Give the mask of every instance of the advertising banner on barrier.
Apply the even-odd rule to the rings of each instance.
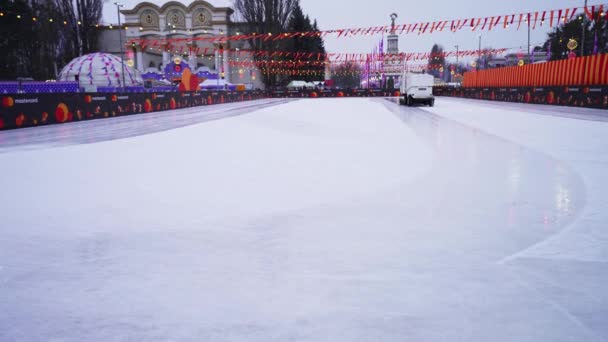
[[[112,94],[94,93],[65,93],[43,94],[13,94],[1,95],[0,112],[0,129],[10,129],[95,119],[154,112],[223,103],[252,100],[264,98],[265,94],[261,92],[180,92],[162,93],[116,93]]]
[[[278,90],[266,92],[258,91],[239,92],[221,91],[195,92],[122,93],[66,93],[44,94],[10,94],[0,95],[0,130],[20,128],[130,115],[233,102],[255,100],[265,98],[337,98],[360,97],[388,97],[399,96],[398,90],[369,89],[311,89],[309,90]],[[433,87],[435,96],[443,96],[511,102],[582,107],[608,109],[608,86],[569,86],[567,87],[542,87],[462,88]]]
[[[564,87],[541,87],[519,88],[504,87],[502,88],[456,88],[434,87],[434,93],[437,96],[446,96],[497,101],[552,105],[582,107],[608,109],[608,87],[592,86],[568,86]]]

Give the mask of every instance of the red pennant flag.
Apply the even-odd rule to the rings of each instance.
[[[576,13],[578,8],[573,8],[570,15],[570,19],[571,21],[574,17]]]
[[[554,16],[554,12],[552,9],[550,12],[550,27],[553,27]]]
[[[490,26],[489,29],[489,31],[491,31],[493,27],[499,24],[501,17],[502,16],[498,16],[493,22]]]
[[[485,30],[486,25],[488,20],[488,18],[485,18],[484,20],[484,24],[483,24],[481,29],[482,31]]]
[[[520,14],[520,16],[517,29],[518,30],[520,29],[521,23],[522,23],[524,14]]]
[[[540,25],[542,26],[544,23],[546,15],[546,11],[543,11],[541,19],[541,21]]]
[[[461,30],[466,24],[467,26],[468,20],[469,19],[464,19],[458,29],[459,30]]]
[[[491,17],[490,19],[489,28],[488,26],[488,31],[491,31],[494,25],[495,21],[494,18],[496,17]]]
[[[535,29],[536,27],[537,22],[539,13],[537,11],[535,14],[533,28],[531,29]]]
[[[433,33],[435,30],[436,26],[436,22],[433,22],[431,28],[430,33]]]
[[[563,17],[562,22],[563,20],[564,24],[569,17],[569,15],[570,9],[566,9],[566,11]]]
[[[586,14],[590,20],[594,20],[595,8],[595,6],[592,6],[590,12],[587,6],[586,5],[584,9]]]
[[[424,34],[425,33],[427,29],[430,24],[431,23],[426,23],[424,27],[419,34],[423,33],[421,34]]]
[[[480,24],[482,19],[480,18],[476,20],[474,19],[473,18],[472,25],[472,31],[475,31],[478,27]]]
[[[416,23],[412,28],[411,32],[414,32],[415,31],[417,26],[418,26],[418,23]],[[408,33],[410,33],[409,28],[408,29]]]
[[[461,20],[458,20],[456,23],[456,24],[453,29],[454,32],[456,32],[460,26],[461,24]]]

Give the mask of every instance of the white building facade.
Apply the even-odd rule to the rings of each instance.
[[[152,0],[156,2],[142,2],[131,9],[123,9],[124,21],[122,30],[125,58],[144,75],[155,72],[164,74],[168,65],[177,61],[187,64],[193,73],[204,72],[234,84],[244,84],[252,88],[263,88],[260,72],[256,68],[247,70],[237,67],[231,67],[231,61],[243,60],[243,54],[235,52],[247,46],[244,41],[217,43],[206,38],[239,34],[238,23],[231,22],[231,17],[234,12],[230,7],[217,7],[211,2],[201,0],[189,1],[168,1]],[[100,38],[102,52],[120,53],[120,47],[117,28],[106,27]],[[166,43],[167,40],[185,38],[183,42]],[[140,41],[146,42],[140,45]]]

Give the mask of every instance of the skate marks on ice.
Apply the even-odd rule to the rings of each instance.
[[[511,163],[511,166],[524,165],[528,173],[535,173],[554,184],[544,189],[542,184],[535,181],[527,185],[530,191],[520,199],[531,203],[536,202],[544,196],[554,204],[552,211],[548,203],[536,205],[534,217],[542,216],[542,224],[547,234],[529,242],[496,260],[502,268],[510,271],[516,281],[532,290],[551,307],[558,311],[573,324],[580,327],[586,334],[580,339],[603,340],[608,336],[608,330],[603,322],[608,321],[608,294],[602,289],[608,281],[608,263],[592,251],[604,250],[608,241],[603,241],[604,247],[597,246],[601,234],[594,233],[592,227],[597,225],[601,218],[596,215],[589,215],[588,211],[595,212],[588,206],[597,207],[597,196],[595,192],[605,190],[605,185],[597,189],[593,188],[587,189],[585,185],[594,175],[594,170],[598,167],[597,162],[592,163],[592,169],[575,164],[566,156],[561,159],[550,157],[546,153],[533,151],[542,149],[542,145],[532,144],[522,147],[521,143],[514,143],[504,138],[518,140],[515,135],[503,134],[499,137],[482,132],[484,126],[468,125],[466,120],[456,122],[451,120],[459,118],[458,112],[452,112],[453,116],[440,116],[434,113],[441,109],[442,113],[449,109],[449,102],[438,101],[438,108],[399,108],[389,103],[388,106],[408,122],[430,122],[429,126],[435,126],[442,122],[461,127],[465,130],[488,136],[507,145],[518,146],[527,154],[537,155],[522,163]],[[527,173],[520,167],[520,171],[509,176],[509,183],[522,178]],[[493,113],[486,107],[482,107],[485,118]],[[580,231],[573,238],[564,240],[572,231]],[[542,159],[548,162],[546,168],[538,168],[534,165],[543,165]],[[576,128],[570,123],[571,134],[576,134]],[[534,226],[523,222],[517,222],[527,228]],[[510,159],[509,154],[502,154],[499,158]],[[578,116],[579,109],[570,110]],[[549,120],[567,120],[571,119],[552,118]],[[467,101],[473,106],[478,102]],[[588,141],[595,139],[592,133]],[[584,147],[584,139],[579,141]],[[586,239],[580,234],[588,234]],[[574,248],[578,248],[578,252],[574,254]],[[561,155],[552,151],[552,155]],[[551,130],[551,125],[545,128]],[[565,182],[569,178],[573,181]],[[513,132],[517,132],[516,126]]]
[[[551,283],[543,288],[523,273],[497,261],[555,234],[578,215],[586,200],[579,176],[548,156],[427,113],[420,109],[388,108],[367,99],[319,99],[293,102],[245,116],[129,140],[49,151],[70,154],[68,169],[84,164],[78,173],[103,175],[107,184],[92,188],[94,195],[84,200],[60,202],[45,200],[23,209],[14,198],[6,204],[15,228],[7,230],[0,253],[6,281],[0,293],[0,340],[21,340],[274,341],[601,341],[604,334],[589,319],[600,319],[601,289],[586,287],[594,301],[584,298],[579,311],[554,299],[563,293],[567,301],[577,301],[582,294],[558,292]],[[571,274],[576,268],[554,269],[544,265],[531,268],[538,277],[558,272],[577,281],[593,281],[592,273]],[[14,194],[52,192],[38,184],[34,167],[30,179],[17,179]],[[0,156],[7,165],[32,166],[32,154]],[[51,204],[54,209],[37,226],[28,218]],[[107,164],[92,159],[82,163],[82,153],[113,156]],[[82,213],[91,207],[90,201],[104,209],[93,221]],[[60,183],[64,169],[56,169],[51,178]],[[64,219],[69,215],[85,216],[82,221]],[[122,151],[117,163],[112,151]],[[213,222],[204,218],[216,213]],[[189,149],[178,148],[188,142]]]

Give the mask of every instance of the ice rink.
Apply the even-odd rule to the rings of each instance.
[[[435,107],[399,107],[394,100],[359,98],[353,99],[265,100],[10,131],[0,133],[0,341],[400,341],[573,341],[608,342],[608,111],[438,98]]]

